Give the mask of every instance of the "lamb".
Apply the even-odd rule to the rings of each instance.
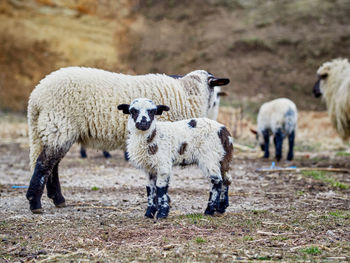
[[[335,59],[329,62],[326,62],[318,68],[317,73],[318,79],[313,88],[313,93],[316,98],[322,96],[326,103],[328,110],[328,114],[331,120],[333,126],[344,141],[350,138],[350,65],[348,59]]]
[[[142,169],[149,174],[147,189],[148,201],[148,206],[144,217],[153,218],[157,212],[157,219],[166,218],[169,212],[169,199],[167,194],[171,171],[173,166],[196,164],[210,180],[211,184],[211,189],[207,208],[204,213],[212,216],[215,212],[224,213],[229,204],[228,195],[228,191],[231,181],[231,177],[227,174],[232,157],[233,147],[232,142],[232,138],[225,126],[207,118],[195,118],[173,122],[157,122],[155,115],[161,115],[164,111],[168,111],[170,107],[163,105],[156,105],[153,101],[146,98],[134,99],[131,104],[122,104],[118,106],[118,109],[129,115],[128,122],[128,127],[129,135],[127,141],[127,150],[129,154],[130,161],[137,167]]]
[[[255,134],[258,141],[264,154],[264,158],[269,158],[269,141],[270,135],[274,135],[275,153],[277,161],[280,161],[282,154],[282,146],[284,137],[288,136],[289,145],[289,149],[287,157],[289,161],[293,160],[293,154],[294,144],[297,122],[298,115],[296,106],[291,100],[284,98],[279,98],[265,103],[260,107],[257,119],[258,130],[257,131],[250,129]]]
[[[163,74],[153,74],[134,76],[119,74],[93,68],[67,67],[54,72],[45,77],[36,87],[31,94],[28,105],[28,116],[30,148],[30,162],[33,173],[26,196],[29,201],[31,212],[36,213],[42,213],[41,198],[45,185],[47,186],[47,193],[57,207],[65,206],[65,200],[61,192],[58,174],[58,167],[59,163],[74,143],[79,143],[85,147],[108,151],[125,147],[127,117],[116,109],[120,103],[130,101],[141,96],[146,96],[158,103],[170,105],[173,109],[171,113],[163,115],[161,119],[174,121],[187,118],[206,116],[210,103],[213,99],[213,87],[229,84],[229,80],[224,78],[217,78],[203,70],[192,71],[180,79],[176,79]]]

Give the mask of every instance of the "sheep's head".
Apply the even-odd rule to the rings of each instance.
[[[124,114],[130,114],[129,121],[132,121],[134,126],[139,130],[144,131],[148,130],[151,126],[153,122],[155,115],[161,115],[164,111],[168,111],[170,107],[163,105],[155,105],[152,100],[145,98],[140,98],[133,100],[131,104],[122,104],[118,105],[118,110],[122,110]]]
[[[317,79],[316,83],[315,83],[312,91],[315,97],[319,97],[324,94],[325,90],[325,84],[329,78],[329,77],[334,69],[337,68],[336,71],[341,72],[349,66],[349,63],[347,59],[336,59],[329,62],[325,62],[325,63],[321,65],[317,71]]]
[[[255,135],[256,139],[256,140],[260,146],[260,147],[263,152],[265,149],[265,144],[263,136],[260,131],[259,133],[257,130],[250,128],[250,131]]]
[[[212,97],[209,103],[209,109],[208,107],[207,117],[213,120],[216,120],[218,115],[219,110],[220,98],[224,96],[228,96],[228,93],[224,91],[221,91],[221,89],[219,86],[215,86],[214,88]]]

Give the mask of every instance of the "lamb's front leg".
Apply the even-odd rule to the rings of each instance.
[[[146,187],[147,192],[148,206],[145,215],[145,217],[150,218],[154,218],[155,215],[157,211],[157,204],[158,202],[157,197],[156,182],[157,176],[153,174],[148,174],[148,180],[149,178],[148,184]]]
[[[167,217],[169,213],[169,200],[167,192],[168,192],[168,186],[170,177],[169,173],[163,173],[158,176],[156,184],[158,207],[157,219],[161,219]]]
[[[220,196],[222,188],[222,180],[221,176],[212,175],[211,177],[210,175],[211,185],[211,189],[209,197],[208,205],[205,211],[205,214],[208,215],[214,215],[215,211],[218,210],[219,210],[220,200]]]

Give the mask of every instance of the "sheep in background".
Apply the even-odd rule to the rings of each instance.
[[[178,80],[163,74],[153,74],[134,76],[119,74],[92,68],[70,67],[61,69],[50,74],[40,81],[31,94],[28,105],[28,122],[29,130],[31,170],[34,170],[26,196],[30,204],[30,208],[33,213],[41,213],[41,198],[45,185],[47,186],[47,193],[57,207],[65,206],[65,200],[61,192],[58,174],[58,164],[71,147],[73,143],[77,142],[86,147],[108,151],[123,147],[125,143],[127,118],[117,110],[117,105],[123,102],[127,102],[141,96],[149,97],[159,104],[166,104],[172,107],[173,111],[162,116],[162,119],[174,121],[188,118],[206,116],[209,108],[209,103],[212,99],[214,87],[228,84],[230,80],[216,78],[211,74],[202,70],[193,71]]]
[[[347,140],[350,136],[350,65],[348,59],[335,59],[320,66],[317,72],[318,79],[313,88],[313,93],[315,97],[323,96],[327,106],[329,116],[333,126],[343,140]]]
[[[285,98],[279,98],[265,103],[260,107],[259,112],[257,118],[257,124],[258,128],[257,131],[251,130],[256,136],[261,148],[264,153],[264,158],[269,158],[269,140],[271,135],[274,135],[275,153],[277,161],[281,160],[282,154],[282,146],[284,137],[288,136],[289,145],[289,149],[287,157],[289,161],[293,160],[293,153],[295,136],[297,124],[297,120],[298,116],[296,105],[290,100]]]
[[[130,160],[135,166],[144,170],[149,174],[153,175],[150,179],[147,189],[148,195],[148,206],[145,216],[152,219],[157,211],[157,218],[167,218],[169,211],[169,199],[167,193],[172,167],[178,165],[185,165],[196,164],[211,181],[211,190],[207,208],[204,213],[212,216],[215,212],[224,213],[228,205],[228,190],[231,179],[227,173],[232,157],[233,147],[232,142],[232,138],[225,126],[207,118],[200,118],[184,120],[173,122],[157,122],[154,115],[161,115],[163,111],[168,111],[170,107],[162,105],[157,105],[147,98],[139,98],[134,100],[131,104],[122,104],[118,106],[118,109],[129,115],[128,124],[129,135],[127,141],[127,150],[129,154]]]

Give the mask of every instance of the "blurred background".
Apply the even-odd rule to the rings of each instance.
[[[205,69],[218,76],[231,78],[231,83],[225,90],[230,92],[230,96],[223,99],[222,105],[242,108],[248,114],[256,114],[261,102],[278,97],[287,97],[294,100],[300,110],[325,110],[325,105],[311,95],[312,87],[316,79],[316,70],[323,62],[338,57],[350,57],[350,1],[346,0],[196,0],[118,0],[2,0],[0,4],[0,111],[26,113],[28,96],[39,80],[49,73],[61,67],[74,65],[96,67],[117,72],[132,74],[141,74],[153,72],[172,74],[183,74],[196,69]]]

